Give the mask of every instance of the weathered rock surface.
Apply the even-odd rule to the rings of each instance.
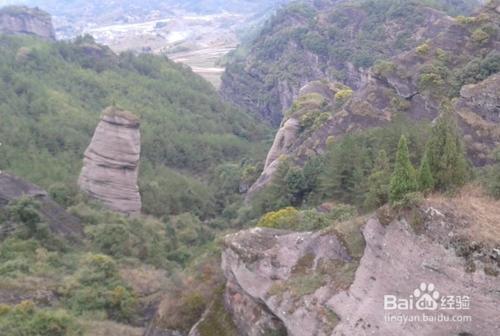
[[[487,163],[491,158],[490,154],[492,149],[497,148],[500,144],[500,129],[499,125],[500,121],[500,74],[496,74],[479,83],[464,86],[460,92],[460,98],[455,101],[455,109],[459,117],[462,127],[467,135],[465,139],[469,155],[477,163]]]
[[[377,334],[398,336],[402,334],[407,335],[457,335],[465,333],[489,336],[497,335],[500,330],[500,317],[497,311],[500,301],[500,294],[497,290],[500,285],[500,278],[487,275],[482,271],[471,273],[465,273],[466,262],[463,258],[457,257],[453,249],[448,249],[426,237],[417,237],[406,228],[404,222],[395,222],[384,228],[377,220],[370,220],[364,230],[367,247],[356,274],[355,281],[348,291],[340,293],[331,298],[327,304],[341,318],[332,335],[370,335]],[[438,310],[451,320],[455,316],[466,315],[472,317],[472,322],[425,323],[419,322],[408,322],[403,326],[395,322],[385,322],[386,313],[394,316],[412,314],[421,316],[422,311],[392,310],[384,310],[384,295],[395,295],[400,298],[408,299],[422,283],[433,284],[442,297],[449,296],[467,296],[471,298],[470,309],[464,310]]]
[[[37,8],[32,8],[21,6],[10,6],[0,9],[0,33],[4,34],[23,35],[32,35],[51,40],[55,40],[55,34],[51,16],[47,13]]]
[[[248,191],[249,196],[258,191],[268,183],[279,166],[281,156],[287,154],[295,140],[300,129],[300,124],[298,120],[294,118],[290,118],[283,123],[276,135],[272,146],[267,156],[263,172],[259,178]]]
[[[226,248],[223,253],[222,266],[227,279],[226,298],[226,305],[232,314],[241,335],[266,335],[266,332],[286,330],[289,336],[322,335],[330,335],[336,317],[324,304],[341,285],[339,281],[335,281],[334,274],[328,274],[328,266],[333,265],[341,266],[352,261],[352,257],[335,234],[326,232],[316,233],[292,233],[269,229],[256,228],[225,237]]]
[[[37,200],[40,204],[39,210],[44,219],[52,232],[64,238],[74,241],[77,241],[84,237],[83,227],[78,219],[68,213],[48,196],[47,192],[36,186],[6,172],[0,172],[0,208],[6,206],[10,202],[18,199],[22,197],[28,197]]]
[[[138,186],[138,168],[140,156],[140,124],[138,119],[129,112],[113,107],[109,107],[104,111],[90,144],[85,153],[84,163],[78,182],[80,189],[92,197],[100,201],[111,210],[131,215],[139,214],[141,210],[141,199]]]
[[[241,335],[265,335],[265,326],[272,330],[267,321],[278,318],[290,336],[377,335],[461,335],[494,336],[500,333],[500,316],[497,309],[500,304],[500,224],[499,203],[467,191],[455,199],[437,198],[429,199],[412,214],[401,213],[390,216],[375,216],[365,222],[362,232],[366,245],[359,260],[356,256],[353,241],[358,239],[356,234],[345,234],[346,224],[316,233],[295,233],[257,228],[226,236],[222,265],[227,280],[226,305],[232,314]],[[423,283],[432,285],[428,293],[439,292],[439,297],[434,299],[438,310],[384,310],[384,295],[394,295],[402,299],[409,299],[412,294],[415,302],[421,297],[414,292]],[[423,314],[435,316],[439,314],[452,320],[456,316],[470,316],[472,320],[465,322],[386,322],[386,314],[401,315],[418,315],[421,319]],[[440,300],[450,296],[469,297],[470,305],[464,309],[442,309]]]
[[[244,46],[248,54],[229,63],[222,78],[221,93],[224,98],[233,103],[242,107],[277,126],[280,124],[285,113],[299,95],[300,89],[309,82],[319,80],[340,81],[353,88],[359,88],[366,83],[368,65],[355,60],[367,58],[366,54],[360,53],[355,57],[351,56],[366,47],[367,40],[363,40],[363,35],[373,33],[366,30],[372,20],[377,21],[373,16],[374,12],[368,8],[339,0],[311,1],[309,10],[300,11],[292,9],[281,12],[269,22],[262,34],[249,45]],[[381,59],[389,58],[414,47],[426,40],[434,37],[448,27],[453,21],[443,13],[424,6],[410,5],[404,10],[414,12],[414,16],[422,19],[411,22],[399,15],[388,15],[380,25],[379,33],[383,35],[378,46],[374,46],[366,53],[377,54]],[[310,47],[301,34],[305,30],[308,36],[315,36],[318,48]],[[402,43],[402,36],[408,36]]]

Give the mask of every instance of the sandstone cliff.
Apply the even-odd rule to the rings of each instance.
[[[10,6],[0,9],[0,33],[4,34],[25,35],[32,35],[51,40],[55,40],[55,35],[54,28],[52,24],[52,20],[49,14],[37,8],[30,8],[22,6]]]
[[[392,214],[386,210],[366,219],[360,218],[351,222],[334,224],[331,228],[315,233],[299,233],[257,228],[226,236],[222,266],[227,279],[225,302],[239,330],[238,336],[255,335],[323,336],[338,335],[463,335],[496,336],[500,329],[500,316],[496,313],[500,302],[500,273],[500,219],[499,204],[469,190],[453,200],[434,196],[412,211]],[[428,315],[441,314],[450,319],[458,315],[471,316],[472,322],[425,323],[412,321],[405,324],[385,322],[386,313],[418,315],[423,312],[417,309],[384,311],[384,295],[395,295],[400,298],[409,298],[412,294],[416,301],[424,293],[414,291],[426,283],[426,290],[433,294],[439,309],[423,311]],[[456,310],[442,308],[440,298],[463,296],[470,298],[468,309]]]
[[[140,214],[141,208],[141,199],[138,187],[138,169],[140,154],[140,139],[139,120],[129,112],[113,107],[109,107],[104,111],[90,144],[85,153],[84,163],[78,182],[80,189],[92,197],[100,201],[111,210],[132,215]]]

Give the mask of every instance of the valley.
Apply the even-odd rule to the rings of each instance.
[[[119,24],[86,28],[81,33],[93,35],[97,42],[107,45],[116,52],[128,51],[164,54],[174,61],[183,63],[192,68],[194,72],[200,74],[217,88],[220,86],[220,78],[225,69],[221,65],[222,58],[229,52],[235,49],[239,42],[238,31],[248,24],[246,16],[228,13],[209,15],[202,15],[175,13],[172,17],[145,22],[128,24]]]
[[[25,4],[48,9],[19,6],[0,7],[0,336],[21,336],[498,336],[500,328],[500,101],[500,0],[306,0],[299,2],[260,0],[126,0],[23,0]]]
[[[116,52],[130,51],[144,53],[166,54],[171,58],[192,67],[193,71],[201,75],[218,88],[224,68],[222,64],[223,57],[229,52],[235,49],[247,32],[255,29],[281,4],[287,0],[274,1],[262,0],[249,4],[244,1],[218,2],[199,4],[187,2],[180,4],[174,1],[150,1],[143,4],[137,1],[131,1],[118,6],[113,2],[86,2],[74,1],[62,6],[57,1],[19,0],[4,0],[0,5],[23,4],[38,6],[52,14],[57,38],[67,40],[80,35],[90,34],[100,43],[108,46]]]

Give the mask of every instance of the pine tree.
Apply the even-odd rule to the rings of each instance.
[[[459,134],[457,123],[450,109],[446,107],[443,112],[432,129],[430,139],[427,145],[427,151],[431,174],[433,176],[436,188],[443,191],[454,189],[461,186],[466,182],[469,175],[465,152]]]
[[[387,203],[389,196],[389,190],[391,175],[389,161],[386,152],[382,149],[378,154],[378,155],[375,161],[373,169],[368,179],[368,191],[365,202],[365,206],[367,209],[371,209],[379,207]]]
[[[434,178],[433,178],[428,158],[427,152],[425,152],[421,162],[420,168],[418,174],[418,182],[419,190],[425,193],[432,191],[434,188]]]
[[[415,175],[415,170],[410,161],[408,147],[406,138],[403,134],[400,139],[396,156],[395,168],[390,181],[390,191],[389,198],[392,203],[402,200],[405,195],[417,190],[417,183]]]

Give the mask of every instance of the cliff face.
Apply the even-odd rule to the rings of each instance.
[[[222,79],[221,93],[224,98],[242,107],[277,126],[298,95],[301,87],[314,80],[326,79],[330,81],[340,81],[354,89],[366,84],[366,71],[377,59],[386,59],[408,50],[433,37],[449,26],[452,20],[442,12],[410,2],[401,5],[398,9],[382,4],[354,4],[343,1],[312,2],[316,5],[292,5],[281,11],[269,22],[260,35],[249,45],[244,46],[241,52],[246,54],[241,57],[235,57],[228,64]]]
[[[283,124],[291,117],[300,120],[307,120],[319,110],[326,112],[317,116],[314,122],[301,128],[295,139],[279,154],[289,157],[296,165],[301,166],[313,155],[324,153],[329,139],[337,140],[347,133],[386,125],[399,115],[411,120],[431,122],[439,115],[444,101],[450,101],[449,105],[456,115],[464,135],[464,141],[470,158],[475,165],[483,165],[491,162],[491,153],[500,143],[499,111],[500,63],[500,34],[496,29],[487,34],[488,27],[498,27],[500,23],[500,9],[493,3],[478,14],[463,21],[458,19],[447,23],[448,27],[431,39],[412,49],[396,56],[387,61],[379,62],[365,72],[365,82],[350,92],[345,90],[334,90],[335,97],[345,96],[343,101],[331,100],[331,94],[323,90],[315,90],[325,102],[323,106],[306,106],[294,114],[295,106],[301,103],[301,93],[290,110],[285,114]],[[261,189],[271,181],[274,171],[266,171],[251,190]],[[303,92],[311,86],[310,82],[304,88]]]
[[[389,214],[384,211],[371,218],[336,224],[330,228],[316,233],[297,233],[258,228],[226,236],[222,265],[227,281],[225,302],[239,330],[238,336],[265,335],[273,330],[285,329],[284,334],[292,336],[353,335],[467,335],[492,336],[498,334],[500,318],[496,312],[500,301],[500,294],[497,290],[500,285],[500,243],[497,223],[500,219],[499,204],[471,191],[454,199],[430,198],[410,213]],[[435,296],[430,299],[438,305],[437,309],[421,310],[415,308],[384,310],[384,295],[394,295],[402,299],[413,297],[416,301],[427,292]],[[450,319],[460,314],[472,317],[472,322],[427,323],[411,321],[405,324],[386,322],[386,315],[442,315]],[[469,297],[469,305],[462,310],[445,309],[440,300],[450,296]]]
[[[80,189],[92,197],[100,201],[111,210],[132,215],[139,214],[141,210],[141,199],[138,187],[138,167],[140,155],[140,124],[137,118],[130,113],[110,106],[104,111],[90,144],[85,153],[84,163],[78,182]]]
[[[0,33],[6,34],[25,35],[31,35],[50,40],[55,40],[55,35],[54,28],[52,24],[52,20],[49,14],[37,8],[30,8],[22,6],[10,6],[0,9]]]

